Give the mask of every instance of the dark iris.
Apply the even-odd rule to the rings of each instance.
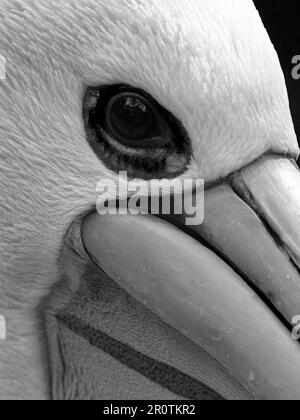
[[[131,142],[135,147],[142,146],[145,141],[154,140],[162,136],[162,128],[159,117],[152,105],[147,99],[136,93],[120,93],[112,98],[109,102],[106,109],[106,117],[105,121],[108,129],[117,140],[125,141],[126,143]]]

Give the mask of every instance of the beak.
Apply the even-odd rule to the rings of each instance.
[[[102,270],[136,298],[166,321],[215,357],[245,388],[255,399],[280,400],[300,399],[300,347],[289,331],[295,317],[300,315],[300,174],[295,164],[287,158],[266,157],[232,175],[224,183],[205,190],[205,219],[201,226],[184,226],[185,215],[171,215],[164,220],[150,216],[101,216],[95,213],[87,217],[82,226],[83,241],[88,253]]]

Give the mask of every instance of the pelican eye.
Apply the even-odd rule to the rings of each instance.
[[[168,133],[168,128],[165,120],[157,111],[148,99],[136,93],[129,92],[125,92],[112,97],[106,108],[105,119],[105,128],[106,132],[125,146],[139,148],[150,148],[162,146],[166,142]]]
[[[88,88],[83,101],[83,116],[87,140],[97,156],[109,169],[116,172],[127,171],[129,177],[146,179],[157,178],[173,178],[183,173],[187,168],[192,156],[190,140],[182,124],[168,111],[163,107],[150,95],[144,91],[127,85],[109,85],[105,86]]]

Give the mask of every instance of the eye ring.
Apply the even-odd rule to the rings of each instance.
[[[162,115],[160,115],[155,106],[145,97],[135,92],[125,91],[117,94],[110,98],[105,111],[105,131],[115,139],[125,146],[137,149],[158,148],[165,147],[169,142],[169,134],[168,125]]]

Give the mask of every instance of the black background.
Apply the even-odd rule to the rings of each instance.
[[[292,77],[292,70],[294,66],[291,61],[295,55],[300,55],[300,0],[253,0],[267,29],[271,39],[278,53],[285,76],[290,100],[292,114],[299,144],[300,144],[300,79],[295,81]]]

